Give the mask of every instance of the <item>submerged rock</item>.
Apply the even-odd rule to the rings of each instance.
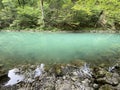
[[[55,90],[72,90],[71,85],[72,87],[72,85],[71,81],[67,80],[61,81],[62,80],[57,80],[55,86]]]
[[[92,77],[92,72],[89,66],[85,63],[84,66],[80,67],[79,71],[77,71],[79,76],[82,77]]]
[[[0,77],[6,74],[6,71],[3,64],[0,64]]]
[[[11,84],[12,86],[3,87],[3,89],[0,85],[0,90],[8,90],[4,88],[11,88],[11,90],[119,90],[120,86],[120,76],[118,72],[117,71],[113,72],[109,72],[102,64],[102,66],[94,67],[96,68],[91,68],[89,65],[85,64],[81,66],[77,66],[72,64],[56,64],[50,67],[46,70],[44,66],[44,64],[38,65],[36,69],[36,65],[31,65],[33,66],[28,65],[28,66],[26,65],[24,69],[22,69],[23,67],[19,69],[16,69],[15,74],[16,75],[24,75],[24,80],[16,84],[15,85]]]
[[[0,64],[0,69],[3,68],[4,65],[2,64]]]
[[[120,90],[120,82],[119,84],[116,88],[116,90]]]
[[[106,84],[107,85],[103,85],[98,89],[101,90],[114,90],[114,87],[110,85]]]
[[[2,69],[0,69],[0,77],[6,74],[6,70]]]
[[[93,74],[95,78],[101,78],[105,77],[108,72],[108,71],[103,68],[99,67],[95,67],[94,69],[93,67]]]
[[[34,78],[41,76],[43,71],[44,71],[44,66],[46,65],[42,64],[35,69],[35,73]]]

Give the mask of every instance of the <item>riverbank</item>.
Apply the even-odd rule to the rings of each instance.
[[[37,66],[38,65],[24,65],[17,67],[15,67],[22,71],[25,75],[27,75],[25,80],[28,80],[26,81],[22,81],[14,85],[10,86],[3,86],[8,82],[9,78],[8,79],[7,75],[0,77],[0,90],[119,90],[120,88],[120,64],[119,62],[114,65],[109,67],[104,64],[100,64],[99,66],[95,66],[87,64],[85,63],[87,62],[71,62],[73,63],[65,64],[55,64],[51,66],[45,65],[44,69],[40,75],[41,76],[35,77],[37,78],[32,78],[32,74],[33,75],[31,71],[34,71]],[[27,74],[24,73],[28,72],[27,73]]]
[[[64,30],[66,31],[62,30],[35,30],[32,29],[28,30],[0,30],[0,32],[50,32],[48,33],[52,32],[56,32],[61,33],[59,32],[64,33],[120,33],[120,30],[114,30],[108,29],[110,30],[96,29],[87,29],[81,30],[83,29],[79,30]]]

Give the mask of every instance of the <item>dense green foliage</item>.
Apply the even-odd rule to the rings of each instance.
[[[119,30],[120,28],[120,1],[118,0],[43,0],[0,0],[0,29],[10,29],[15,30],[28,29],[45,30],[80,30],[86,28],[94,28],[115,29]]]

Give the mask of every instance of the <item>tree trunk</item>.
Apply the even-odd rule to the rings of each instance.
[[[44,15],[43,2],[43,0],[40,0],[40,7],[42,15],[41,17],[42,19],[43,26],[45,26]]]
[[[0,9],[3,9],[4,7],[2,1],[3,0],[0,0]]]

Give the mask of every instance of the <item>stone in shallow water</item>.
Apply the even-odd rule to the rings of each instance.
[[[116,90],[120,90],[120,83],[116,88]]]
[[[1,68],[5,65],[2,64],[0,64],[0,68]]]
[[[62,80],[58,80],[56,81],[55,90],[72,90],[71,86],[72,86],[71,82],[68,80],[60,81]]]
[[[35,69],[35,74],[34,78],[41,76],[43,71],[44,71],[44,64],[42,64]]]
[[[107,84],[102,86],[98,89],[101,90],[114,90],[114,88],[110,85]]]

